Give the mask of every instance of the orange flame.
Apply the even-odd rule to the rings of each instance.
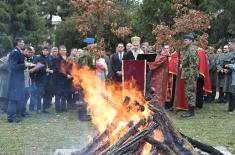
[[[157,128],[159,129],[154,130],[153,135],[154,133],[154,139],[155,139],[160,142],[163,143],[164,141],[164,136],[162,131],[160,130],[162,129]]]
[[[145,143],[143,150],[141,153],[141,155],[149,155],[152,148],[152,145],[148,143]]]
[[[155,129],[153,133],[153,138],[158,141],[162,143],[164,142],[164,136],[162,131],[160,130],[162,129],[157,128],[159,129]],[[150,143],[145,143],[144,147],[141,153],[141,155],[149,155],[152,148],[152,145],[148,144]],[[162,153],[158,153],[158,155],[162,155]]]
[[[71,74],[73,77],[73,84],[75,88],[81,87],[84,88],[84,94],[85,94],[84,98],[87,103],[87,106],[91,115],[92,122],[97,129],[100,134],[106,129],[108,129],[110,142],[112,144],[116,142],[129,128],[128,124],[131,120],[133,123],[137,123],[140,119],[144,118],[148,118],[150,114],[149,109],[148,111],[146,107],[144,112],[141,111],[139,107],[136,103],[137,102],[142,106],[146,106],[142,93],[136,89],[134,89],[135,84],[134,80],[129,81],[126,89],[125,90],[125,95],[131,98],[131,102],[123,105],[123,96],[122,87],[120,84],[114,83],[106,86],[106,89],[97,85],[101,82],[97,77],[95,71],[90,69],[86,66],[82,68],[80,68],[74,63],[71,70]]]

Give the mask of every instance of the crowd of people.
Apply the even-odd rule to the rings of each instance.
[[[71,66],[70,62],[77,63],[79,67],[88,66],[96,70],[97,77],[102,81],[109,79],[115,82],[122,82],[123,78],[123,69],[122,71],[123,60],[137,60],[138,54],[156,54],[155,62],[147,62],[147,81],[145,97],[153,93],[158,102],[167,110],[171,110],[178,103],[174,100],[180,100],[179,93],[174,93],[179,90],[180,80],[184,81],[183,90],[187,104],[187,111],[181,115],[184,117],[193,117],[195,108],[202,108],[202,101],[214,102],[217,88],[219,91],[218,103],[229,103],[229,107],[228,111],[235,114],[235,40],[232,40],[222,49],[215,50],[212,46],[206,49],[202,49],[194,45],[194,36],[190,34],[184,37],[184,48],[181,52],[181,56],[178,61],[178,52],[168,45],[164,45],[161,49],[156,49],[147,42],[140,44],[140,37],[131,37],[131,43],[126,44],[118,43],[115,52],[108,56],[103,48],[96,47],[95,38],[87,38],[83,41],[87,43],[87,47],[80,49],[73,48],[69,53],[64,45],[56,47],[43,46],[42,50],[39,55],[35,55],[35,49],[31,46],[26,46],[22,38],[15,39],[16,46],[5,56],[0,59],[0,93],[1,110],[7,114],[7,122],[19,122],[24,117],[34,112],[41,113],[49,113],[49,108],[51,108],[53,103],[53,98],[55,98],[55,109],[56,113],[66,112],[69,108],[73,106],[78,98],[83,96],[73,87],[73,78],[70,72]],[[211,85],[208,90],[204,86],[209,83],[204,72],[200,72],[200,68],[199,64],[204,64],[210,78],[209,82]],[[89,51],[94,48],[98,48],[101,51],[98,58],[94,59]],[[105,89],[105,81],[99,86]],[[204,60],[202,60],[202,55],[204,55]],[[206,63],[199,63],[203,61]],[[207,96],[203,98],[206,93]]]

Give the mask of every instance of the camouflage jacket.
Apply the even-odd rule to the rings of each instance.
[[[197,47],[192,45],[190,45],[185,48],[184,49],[182,52],[182,65],[183,77],[184,79],[188,79],[194,77],[195,79],[198,75],[198,64],[199,58],[197,52]]]
[[[92,58],[88,51],[85,49],[84,49],[82,53],[79,55],[78,60],[78,64],[81,68],[82,67],[86,65],[90,67],[92,67]]]

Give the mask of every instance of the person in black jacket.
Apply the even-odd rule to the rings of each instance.
[[[55,108],[57,113],[64,112],[68,111],[67,110],[66,100],[69,83],[69,80],[73,78],[72,77],[69,72],[69,63],[68,63],[66,54],[67,52],[66,47],[63,45],[62,44],[59,48],[59,54],[56,60],[54,68],[53,67],[55,82]]]
[[[32,70],[31,68],[30,72],[35,74],[34,85],[35,91],[34,89],[33,97],[35,100],[37,107],[37,112],[40,113],[38,112],[49,113],[45,110],[48,108],[48,104],[47,106],[44,101],[43,106],[43,110],[41,107],[41,101],[43,97],[44,93],[45,95],[45,90],[47,86],[47,77],[50,72],[49,68],[48,70],[49,58],[49,53],[50,49],[48,46],[44,46],[42,50],[42,54],[36,58],[35,57],[34,64],[36,64],[36,65]]]
[[[120,42],[116,48],[116,53],[112,54],[110,60],[110,67],[112,75],[111,74],[111,79],[115,81],[120,82],[122,81],[122,60],[124,53],[124,45],[121,43]]]
[[[25,63],[24,58],[25,60],[23,53],[22,54],[22,50],[24,47],[24,40],[21,38],[17,38],[16,41],[16,46],[11,52],[8,59],[10,74],[9,82],[8,97],[7,119],[9,123],[22,121],[21,120],[21,114],[23,106],[24,94],[24,90],[23,92],[25,85],[24,75],[24,71],[25,67],[28,67],[34,65],[31,63]]]

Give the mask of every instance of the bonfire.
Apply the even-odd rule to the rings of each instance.
[[[97,154],[101,155],[122,154],[136,154],[147,155],[151,154],[162,155],[194,155],[198,154],[193,145],[188,141],[186,137],[179,132],[173,125],[163,110],[155,100],[154,97],[147,102],[141,92],[135,87],[135,81],[129,81],[127,86],[131,87],[126,89],[124,94],[119,84],[114,83],[107,86],[106,89],[101,88],[96,84],[99,83],[94,70],[90,70],[87,66],[79,69],[77,65],[73,64],[71,74],[73,77],[73,83],[75,88],[80,86],[84,88],[85,100],[91,116],[91,120],[98,132],[98,135],[94,137],[92,141],[83,149],[72,153],[74,155],[93,155]],[[213,154],[221,154],[220,152],[209,146],[203,144],[203,149]]]

